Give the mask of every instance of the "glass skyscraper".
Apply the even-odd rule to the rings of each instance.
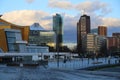
[[[63,26],[63,22],[62,18],[60,14],[57,14],[53,16],[53,31],[55,31],[56,35],[56,42],[57,40],[56,44],[56,48],[61,48],[62,47],[63,39],[63,29],[62,31]]]

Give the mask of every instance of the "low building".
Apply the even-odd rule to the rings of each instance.
[[[54,32],[50,30],[46,30],[42,28],[39,24],[40,23],[34,23],[34,24],[30,26],[29,40],[29,42],[28,40],[29,44],[35,44],[41,46],[46,46],[55,47],[55,32]]]
[[[87,54],[96,54],[97,55],[98,54],[103,55],[107,54],[105,53],[106,49],[106,37],[93,34],[89,33],[90,34],[87,34],[82,43],[83,47],[83,48]],[[104,51],[103,52],[103,50],[104,50]]]
[[[12,31],[12,30],[17,32],[16,30],[18,30],[18,32],[20,32],[21,33],[21,40],[23,40],[23,42],[20,41],[20,44],[23,44],[26,43],[28,41],[29,26],[21,26],[9,22],[1,18],[1,16],[0,16],[0,48],[3,50],[3,52],[7,52],[10,51],[10,48],[12,49],[12,47],[9,48],[8,46],[11,44],[9,43],[9,45],[7,45],[8,44],[7,42],[7,38],[6,37],[7,35],[6,35],[6,32],[9,32],[7,31],[9,29],[9,31]],[[10,41],[12,41],[13,42],[14,40],[13,37],[9,37],[13,35],[9,35],[9,33],[8,33],[8,36],[9,38],[8,39],[12,38]],[[17,44],[18,45],[19,43],[18,39],[15,45]],[[18,51],[16,46],[16,50]],[[11,33],[11,34],[14,34],[14,33]],[[22,50],[20,50],[21,52]],[[11,29],[11,30],[10,29]],[[6,30],[6,31],[5,31]]]
[[[22,39],[23,40],[28,41],[28,38],[29,34],[28,36],[29,32],[29,26],[22,26],[11,23],[5,20],[0,17],[0,29],[7,29],[5,28],[9,29],[13,29],[20,30],[21,31]]]
[[[83,50],[85,50],[85,52],[89,54],[94,53],[95,53],[95,35],[93,34],[89,34],[91,33],[87,34],[83,41],[82,40]]]
[[[0,34],[1,32],[0,39],[0,43],[1,49],[5,52],[25,52],[25,46],[26,48],[27,41],[23,41],[22,39],[21,32],[20,30],[10,29],[0,29]]]
[[[109,54],[115,53],[116,52],[120,52],[120,37],[114,35],[113,37],[107,37],[107,49]]]
[[[48,53],[49,51],[49,47],[45,46],[41,46],[33,45],[30,45],[26,46],[26,49],[27,53]]]

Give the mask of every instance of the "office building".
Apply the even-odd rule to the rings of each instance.
[[[104,36],[96,35],[95,40],[96,53],[100,54],[102,56],[106,56],[107,54],[107,38]]]
[[[78,53],[83,52],[84,52],[84,47],[83,49],[82,45],[83,47],[82,42],[85,36],[89,33],[90,33],[90,16],[84,15],[83,14],[80,18],[80,19],[77,24],[77,47]]]
[[[120,33],[114,33],[113,32],[112,37],[108,37],[107,40],[107,48],[108,52],[112,54],[112,53],[119,52],[120,52]]]
[[[119,40],[115,37],[107,37],[107,49],[109,54],[114,53],[112,52],[117,51],[117,44],[118,46],[117,40]]]
[[[103,36],[107,36],[107,27],[105,26],[98,26],[98,35]]]
[[[95,43],[95,36],[97,35],[91,34],[90,33],[88,34],[84,37],[84,40],[82,40],[82,45],[84,49],[84,53],[85,52],[89,54],[95,53],[96,48]]]
[[[41,46],[47,46],[54,47],[55,45],[55,32],[54,32],[50,30],[46,30],[41,27],[42,26],[38,24],[40,23],[34,23],[34,24],[30,26],[29,40],[29,42],[28,40],[29,44],[35,44]]]
[[[59,50],[62,46],[63,40],[63,29],[62,31],[63,26],[63,22],[62,18],[60,14],[57,14],[53,16],[53,31],[55,31],[56,35],[56,39],[57,43],[56,41],[56,48],[58,52],[58,48]]]
[[[85,52],[90,55],[94,55],[92,54],[97,55],[98,55],[98,54],[102,56],[102,55],[106,55],[106,47],[107,49],[106,44],[106,37],[101,36],[90,33],[88,34],[87,34],[82,42],[83,48],[85,49],[84,53]]]

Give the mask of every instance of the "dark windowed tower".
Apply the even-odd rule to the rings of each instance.
[[[90,16],[84,15],[83,14],[80,18],[80,19],[77,24],[77,47],[78,53],[83,52],[84,52],[84,49],[82,48],[82,44],[85,44],[81,42],[83,42],[82,39],[83,41],[85,37],[89,32],[90,34]]]
[[[62,47],[63,39],[62,34],[63,36],[63,29],[62,31],[63,23],[62,18],[60,14],[57,14],[53,16],[53,30],[55,31],[56,35],[56,49],[59,49]],[[58,50],[58,51],[59,51],[60,50]]]

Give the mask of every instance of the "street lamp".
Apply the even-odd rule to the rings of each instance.
[[[59,43],[58,34],[57,33],[59,32],[55,31],[56,35],[56,45],[57,57],[57,66],[59,69]]]

